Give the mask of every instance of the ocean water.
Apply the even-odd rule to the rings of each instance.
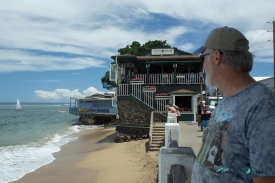
[[[35,170],[42,166],[50,163],[54,160],[53,153],[60,151],[60,147],[69,142],[76,140],[81,132],[91,129],[100,128],[100,126],[88,126],[76,125],[77,123],[78,117],[68,113],[69,108],[69,104],[59,104],[25,103],[21,103],[22,110],[18,111],[15,111],[15,103],[0,103],[0,183],[6,183],[20,179],[26,174]],[[66,110],[66,112],[59,112],[59,110]]]

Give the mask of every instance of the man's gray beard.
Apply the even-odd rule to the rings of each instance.
[[[211,82],[207,75],[205,77],[205,85],[208,86],[214,86]]]

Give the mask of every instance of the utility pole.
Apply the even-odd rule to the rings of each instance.
[[[273,90],[275,91],[274,89],[275,89],[275,22],[273,19],[273,48],[274,56],[273,54],[274,60],[274,79],[273,77],[274,81],[274,88]]]

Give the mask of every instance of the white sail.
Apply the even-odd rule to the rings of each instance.
[[[20,102],[17,98],[16,110],[21,110],[21,107]]]

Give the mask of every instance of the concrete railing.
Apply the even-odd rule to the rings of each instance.
[[[165,123],[165,147],[160,148],[159,157],[159,161],[158,183],[186,183],[191,181],[191,177],[192,171],[196,156],[192,148],[190,147],[180,147],[180,123]],[[171,121],[177,121],[176,120],[169,120]]]

